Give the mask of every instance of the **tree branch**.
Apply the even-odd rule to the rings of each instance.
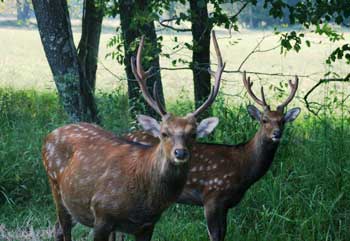
[[[245,2],[235,15],[231,16],[231,18],[235,18],[248,6],[249,2],[248,0],[247,2]]]
[[[338,78],[324,79],[320,79],[318,83],[317,83],[307,92],[303,98],[304,101],[308,110],[316,116],[318,116],[319,110],[320,112],[320,108],[316,111],[312,109],[311,104],[319,104],[315,102],[310,102],[309,103],[308,98],[312,92],[314,92],[320,85],[325,84],[331,82],[349,82],[350,80],[350,74],[349,74],[344,78]]]
[[[289,77],[295,77],[295,74],[291,74],[277,73],[257,72],[259,71],[245,71],[245,72],[249,74],[261,75],[268,76],[272,76]],[[244,71],[238,70],[225,70],[224,73],[243,73]],[[301,75],[297,74],[297,76],[302,77],[310,77],[310,75]]]
[[[171,22],[179,19],[179,17],[171,17],[173,18],[166,19],[159,21],[158,21],[161,26],[167,28],[171,29],[178,32],[188,32],[192,30],[189,28],[178,28],[171,26],[167,24],[164,23],[169,22]]]

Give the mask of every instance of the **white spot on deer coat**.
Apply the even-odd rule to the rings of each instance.
[[[60,166],[62,162],[61,159],[57,158],[59,159],[56,159],[56,164],[58,168]]]
[[[48,153],[48,158],[50,158],[54,155],[55,151],[55,146],[53,144],[49,143],[46,145],[46,146]]]

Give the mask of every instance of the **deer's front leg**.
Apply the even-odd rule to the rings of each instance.
[[[153,235],[154,225],[150,226],[147,226],[149,227],[145,228],[140,232],[136,234],[135,235],[136,239],[134,240],[139,241],[151,241],[152,235]]]
[[[94,232],[94,241],[109,241],[111,236],[114,238],[112,234],[113,234],[114,228],[112,224],[105,218],[97,216],[97,218],[95,215]]]
[[[124,233],[116,232],[112,232],[109,237],[109,241],[123,241],[125,240],[125,236]]]
[[[226,232],[226,228],[227,212],[228,210],[219,204],[217,202],[215,205],[213,201],[211,204],[205,204],[205,215],[207,223],[208,231],[210,238],[211,241],[224,241]]]

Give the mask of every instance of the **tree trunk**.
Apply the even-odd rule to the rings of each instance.
[[[28,0],[16,0],[17,17],[17,21],[23,24],[26,24],[28,19],[29,19],[30,15],[30,6]]]
[[[86,98],[87,106],[91,107],[90,108],[91,114],[96,119],[98,115],[94,95],[96,84],[96,74],[98,57],[100,37],[101,33],[102,23],[104,14],[103,9],[103,0],[93,1],[89,0],[85,0],[84,3],[82,25],[82,33],[80,41],[78,47],[78,54],[82,77],[86,81],[82,81],[82,86],[81,86],[83,94]]]
[[[81,67],[77,51],[74,43],[67,3],[65,0],[50,1],[32,0],[41,39],[48,62],[54,77],[60,100],[69,117],[70,121],[75,122],[83,121],[98,122],[96,107],[93,95],[93,89],[87,87],[89,83],[86,78],[87,74],[83,71],[87,66]],[[99,32],[95,35],[99,38]]]
[[[147,83],[148,88],[151,94],[152,92],[154,82],[158,82],[157,90],[161,99],[161,101],[164,105],[164,100],[161,81],[159,58],[159,52],[157,48],[157,37],[153,20],[146,22],[139,21],[140,16],[149,17],[150,13],[148,8],[149,0],[122,0],[119,1],[121,26],[124,43],[124,48],[125,56],[124,61],[126,74],[128,81],[128,86],[129,104],[132,114],[141,113],[145,113],[152,116],[157,117],[156,112],[151,108],[148,105],[140,94],[140,90],[132,72],[130,62],[131,57],[136,55],[135,49],[131,49],[132,44],[144,34],[146,38],[145,48],[143,52],[145,57],[147,55],[152,56],[152,60],[147,63],[143,60],[145,69],[151,66],[155,69]]]
[[[191,18],[192,25],[191,29],[193,38],[193,52],[192,61],[194,88],[195,104],[196,108],[200,106],[210,93],[211,84],[210,83],[210,75],[207,71],[210,65],[210,36],[212,25],[209,20],[208,14],[207,3],[206,1],[202,1],[190,0]],[[208,115],[208,112],[204,114],[204,115]]]

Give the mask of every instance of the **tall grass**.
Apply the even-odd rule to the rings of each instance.
[[[350,117],[342,115],[334,116],[325,115],[320,118],[304,115],[286,129],[275,160],[268,174],[250,189],[241,203],[229,212],[227,240],[346,240],[350,238]],[[52,228],[55,221],[55,212],[46,176],[41,161],[41,147],[43,139],[50,131],[66,123],[66,117],[54,93],[0,89],[0,240],[52,240]],[[186,240],[208,240],[202,208],[175,204],[166,211],[157,225],[153,240],[181,241]],[[238,143],[250,139],[259,126],[248,117],[245,106],[229,106],[222,97],[215,103],[214,115],[220,117],[220,124],[214,135],[206,141],[225,143]],[[128,116],[127,99],[120,90],[109,94],[98,93],[98,103],[103,127],[117,133],[128,131],[133,124]],[[184,97],[180,102],[169,103],[168,109],[179,114],[192,110],[191,102]],[[80,226],[74,230],[75,240],[91,240],[91,230]]]

